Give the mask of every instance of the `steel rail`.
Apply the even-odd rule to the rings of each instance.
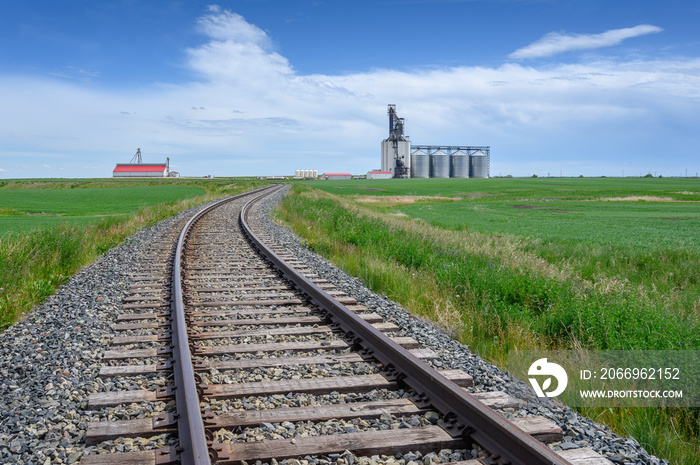
[[[248,224],[248,212],[257,198],[251,200],[244,205],[239,218],[240,227],[253,246],[289,280],[310,297],[312,304],[316,305],[340,330],[344,331],[355,347],[361,348],[364,356],[373,357],[384,364],[387,376],[391,379],[403,382],[417,393],[416,403],[424,407],[432,406],[444,415],[443,427],[455,437],[462,437],[467,444],[474,442],[479,444],[492,454],[488,460],[491,465],[570,465],[572,464],[482,403],[451,381],[413,355],[359,317],[289,265],[261,241]]]
[[[177,409],[178,437],[179,445],[177,449],[181,465],[209,465],[216,460],[216,450],[209,448],[205,434],[200,404],[199,393],[192,362],[188,329],[188,318],[185,312],[182,284],[181,279],[183,271],[182,265],[184,253],[189,235],[194,225],[207,213],[225,203],[269,189],[271,187],[266,187],[223,199],[211,205],[194,215],[185,225],[179,235],[173,262],[171,286],[171,318],[173,369],[175,386],[174,390]]]

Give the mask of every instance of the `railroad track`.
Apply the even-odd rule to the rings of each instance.
[[[257,223],[256,202],[278,189],[274,187],[232,197],[205,209],[189,221],[172,244],[156,244],[133,278],[130,296],[126,298],[100,376],[104,389],[91,395],[88,408],[105,411],[102,421],[89,422],[85,439],[98,453],[82,457],[81,465],[119,465],[276,463],[288,458],[293,465],[389,462],[400,456],[405,464],[431,462],[437,455],[459,465],[498,464],[610,464],[590,449],[554,452],[544,443],[561,441],[563,432],[557,425],[542,417],[527,417],[508,422],[497,410],[517,406],[520,402],[502,393],[469,394],[465,388],[474,384],[471,375],[459,370],[437,371],[429,366],[438,355],[420,347],[414,339],[395,336],[398,329],[309,270],[264,235]],[[119,453],[125,441],[139,450]],[[132,417],[123,412],[133,405],[139,406]]]

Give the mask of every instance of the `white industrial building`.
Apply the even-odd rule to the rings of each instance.
[[[323,173],[321,176],[322,179],[331,180],[347,180],[352,179],[352,175],[349,173]]]
[[[391,179],[392,177],[392,172],[390,171],[373,170],[368,172],[367,173],[367,179]]]

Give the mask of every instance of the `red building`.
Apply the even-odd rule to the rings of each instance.
[[[118,164],[113,171],[113,177],[166,177],[170,174],[166,163],[149,163],[133,164]]]

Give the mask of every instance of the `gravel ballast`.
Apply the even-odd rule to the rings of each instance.
[[[88,395],[101,389],[97,376],[103,364],[102,353],[109,345],[117,315],[122,313],[122,300],[127,294],[130,274],[136,272],[138,260],[147,253],[149,245],[164,237],[178,223],[203,207],[197,207],[137,233],[80,271],[45,302],[36,307],[24,320],[0,332],[0,464],[77,464],[85,451],[84,437],[88,422],[101,418],[100,413],[87,410]],[[442,356],[436,367],[447,369],[463,369],[474,377],[474,391],[504,391],[512,396],[527,402],[524,406],[505,413],[512,416],[543,415],[558,423],[566,433],[560,448],[592,447],[615,463],[648,465],[669,463],[649,455],[634,439],[618,437],[603,427],[567,408],[537,398],[528,387],[472,353],[432,324],[412,316],[397,304],[368,290],[360,281],[340,271],[325,260],[301,245],[301,241],[290,231],[272,221],[267,214],[281,198],[281,193],[262,204],[262,225],[271,236],[305,264],[359,302],[400,327],[402,336],[409,336],[419,341],[422,348],[430,348]],[[293,425],[274,426],[275,434],[286,436]],[[450,454],[434,454],[428,462],[448,459]],[[344,454],[336,458],[350,464],[356,460]],[[412,461],[425,462],[424,457],[411,457],[403,463]],[[251,374],[267,374],[266,369]],[[262,425],[260,435],[267,426]]]

